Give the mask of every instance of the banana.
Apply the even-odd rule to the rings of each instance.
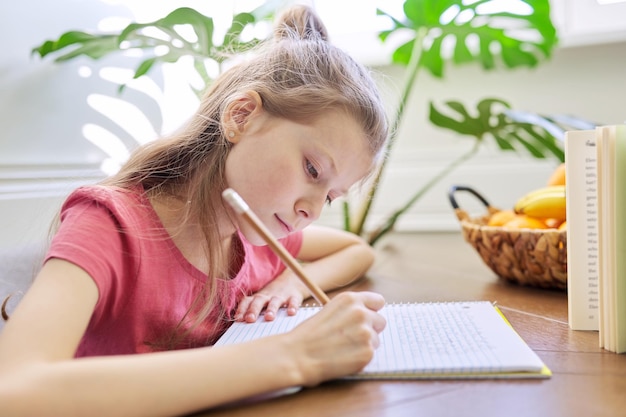
[[[521,214],[525,214],[529,216],[540,218],[551,218],[559,220],[565,220],[566,216],[566,206],[565,185],[546,186],[545,187],[529,192],[518,200],[514,206],[514,211]]]

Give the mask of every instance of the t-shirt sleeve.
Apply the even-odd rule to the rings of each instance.
[[[99,292],[99,299],[96,308],[96,316],[98,311],[115,311],[116,306],[121,300],[117,290],[122,286],[125,272],[129,267],[128,259],[125,260],[124,253],[129,253],[128,241],[120,230],[119,225],[109,208],[94,200],[84,200],[65,205],[61,213],[61,222],[58,230],[53,238],[45,260],[52,258],[57,258],[65,260],[74,264],[86,271],[96,284]]]

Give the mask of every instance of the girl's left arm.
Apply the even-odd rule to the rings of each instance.
[[[312,225],[303,230],[303,243],[297,257],[303,263],[303,267],[308,277],[326,291],[331,290],[345,286],[364,275],[374,262],[375,254],[374,249],[361,238],[355,234],[334,228]],[[287,307],[288,314],[295,314],[303,300],[311,296],[310,291],[291,270],[287,269],[259,292],[240,300],[237,311],[236,319],[254,323],[262,310],[266,320],[272,320],[280,307]]]
[[[323,290],[332,290],[346,285],[363,276],[373,263],[375,256],[374,249],[360,237],[352,233],[334,228],[311,225],[303,231],[303,243],[297,258],[305,263],[304,268],[308,276],[318,284]],[[304,295],[311,296],[306,289]]]

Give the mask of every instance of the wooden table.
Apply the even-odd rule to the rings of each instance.
[[[367,279],[358,282],[350,289],[375,291],[384,295],[388,302],[482,300],[495,301],[516,330],[553,372],[553,377],[545,380],[515,380],[333,381],[294,394],[267,400],[255,401],[197,414],[201,416],[305,417],[338,416],[346,417],[393,416],[504,416],[568,416],[603,417],[626,416],[626,356],[608,352],[598,347],[598,332],[570,331],[567,322],[567,292],[523,287],[505,282],[495,277],[459,233],[417,233],[392,235],[377,245],[379,256]]]

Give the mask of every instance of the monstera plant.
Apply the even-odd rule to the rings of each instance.
[[[144,52],[147,56],[141,60],[134,73],[135,79],[145,75],[158,64],[173,63],[184,57],[192,57],[193,67],[203,82],[200,88],[192,88],[199,97],[211,80],[207,67],[210,62],[218,66],[218,74],[227,60],[254,47],[260,39],[243,40],[242,33],[245,29],[263,20],[271,19],[273,1],[252,11],[235,14],[228,29],[221,40],[216,40],[215,25],[214,19],[188,7],[182,7],[155,21],[144,23],[130,23],[118,33],[93,33],[82,31],[69,31],[64,33],[56,40],[49,40],[34,48],[32,52],[42,57],[54,54],[56,62],[65,62],[84,55],[95,60],[113,54],[132,50]],[[120,91],[124,89],[125,84],[121,84]]]
[[[410,38],[393,51],[392,62],[406,67],[406,79],[393,121],[390,140],[387,145],[387,155],[391,152],[410,97],[420,72],[427,71],[437,78],[444,78],[446,65],[479,64],[486,71],[498,68],[513,69],[521,67],[534,67],[549,57],[557,42],[556,30],[551,20],[549,0],[436,0],[406,0],[404,4],[404,19],[399,19],[379,9],[377,14],[387,16],[393,27],[378,34],[383,42],[393,41],[394,35],[402,33]],[[447,111],[440,110],[430,101],[430,121],[434,124],[474,138],[474,147],[467,153],[452,161],[411,196],[403,206],[389,215],[367,238],[372,245],[386,233],[392,230],[397,220],[438,181],[477,152],[482,142],[491,136],[502,150],[526,150],[534,157],[543,158],[549,155],[563,160],[563,152],[554,130],[510,116],[510,105],[502,99],[490,98],[481,101],[474,110],[467,110],[460,101],[446,101]],[[362,202],[357,218],[352,218],[349,200],[344,203],[344,228],[363,235],[365,224],[375,197],[386,162],[383,161]],[[544,117],[537,116],[549,123]]]
[[[234,14],[231,20],[215,22],[214,18],[189,7],[182,7],[174,10],[162,18],[146,23],[133,22],[116,32],[91,32],[74,30],[63,33],[58,39],[48,40],[32,49],[32,53],[47,58],[52,57],[57,64],[84,57],[96,60],[111,56],[123,57],[115,67],[133,67],[132,80],[129,75],[121,81],[118,74],[118,101],[126,100],[138,113],[138,119],[120,114],[117,106],[101,107],[95,110],[106,118],[107,126],[99,126],[99,137],[86,138],[106,154],[99,167],[106,174],[115,173],[127,158],[131,148],[144,141],[147,137],[137,137],[129,134],[135,119],[151,124],[152,130],[146,134],[163,132],[163,120],[171,116],[157,100],[154,95],[155,88],[161,89],[160,94],[165,95],[165,85],[159,85],[155,69],[164,69],[163,64],[175,63],[182,60],[177,70],[187,71],[178,79],[188,83],[187,87],[191,94],[181,99],[192,100],[194,93],[198,101],[214,77],[235,59],[259,43],[260,39],[249,35],[257,32],[258,24],[267,24],[280,0],[272,0],[251,11]],[[155,108],[161,109],[161,114],[148,117],[146,112]],[[150,77],[150,83],[135,83],[135,78]],[[133,91],[130,95],[125,94],[126,87],[132,87]],[[138,106],[132,102],[139,97],[142,103]],[[176,94],[186,94],[184,85]],[[146,85],[150,85],[149,90],[144,89]]]
[[[406,79],[392,124],[391,135],[387,145],[387,155],[391,152],[410,97],[417,83],[418,74],[427,70],[436,78],[444,78],[447,65],[478,64],[485,70],[525,68],[534,67],[549,58],[557,42],[556,31],[551,21],[549,0],[405,0],[403,17],[393,16],[379,9],[377,13],[390,19],[391,28],[378,34],[382,42],[392,42],[404,33],[404,42],[392,53],[392,63],[406,67]],[[215,40],[214,23],[212,18],[186,7],[175,10],[162,19],[147,23],[132,23],[118,33],[99,34],[77,31],[66,32],[56,40],[47,41],[32,50],[42,57],[53,55],[58,62],[67,61],[82,55],[98,59],[110,54],[135,49],[147,54],[135,70],[134,78],[144,76],[158,64],[174,62],[186,56],[192,57],[195,69],[205,84],[195,90],[199,96],[211,79],[206,67],[208,62],[220,67],[236,54],[244,52],[258,43],[258,39],[244,40],[242,34],[246,28],[270,17],[285,1],[273,0],[250,12],[235,15],[221,42]],[[403,206],[389,215],[367,238],[372,245],[393,228],[397,220],[438,181],[474,154],[486,139],[491,137],[502,150],[512,151],[523,150],[538,158],[553,156],[562,161],[563,153],[558,140],[559,132],[558,125],[548,118],[538,115],[531,119],[520,117],[505,100],[487,97],[470,110],[458,101],[450,100],[440,105],[430,102],[430,120],[434,125],[474,138],[474,146],[469,152],[452,161],[411,196]],[[385,166],[384,161],[361,201],[345,200],[343,208],[344,228],[362,236]],[[351,215],[353,202],[360,206],[356,216]],[[157,49],[167,51],[157,55]]]

